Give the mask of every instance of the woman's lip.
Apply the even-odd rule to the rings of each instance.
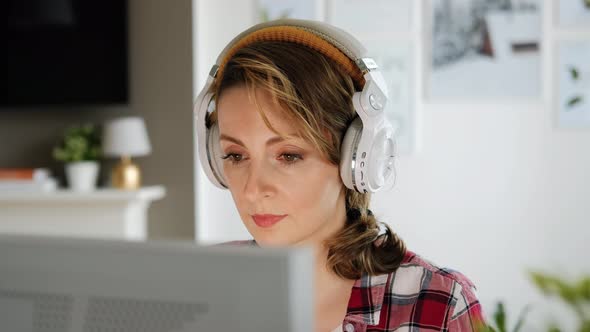
[[[251,216],[257,226],[264,228],[272,227],[274,225],[280,221],[285,217],[288,215],[279,215],[265,214],[263,215],[257,214]]]

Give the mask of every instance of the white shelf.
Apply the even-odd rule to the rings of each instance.
[[[104,201],[118,201],[141,200],[157,200],[163,198],[166,194],[164,186],[151,186],[141,188],[137,190],[121,190],[112,188],[100,189],[90,192],[78,192],[62,189],[54,191],[43,192],[39,191],[25,192],[12,191],[10,192],[0,191],[0,204],[7,202],[20,202],[24,203],[37,202],[82,202],[87,201],[91,202]]]
[[[121,239],[130,240],[145,240],[147,236],[147,212],[151,202],[164,198],[166,192],[163,186],[153,186],[131,191],[112,189],[101,189],[91,192],[84,193],[65,190],[60,190],[49,192],[0,192],[0,233],[11,234],[76,237]]]

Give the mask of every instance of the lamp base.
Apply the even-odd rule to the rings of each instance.
[[[114,167],[111,174],[111,178],[112,186],[119,189],[126,190],[135,190],[141,187],[141,172],[138,166],[132,162],[130,157],[122,157],[120,162]]]

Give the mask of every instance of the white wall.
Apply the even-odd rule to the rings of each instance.
[[[518,310],[527,303],[535,301],[537,292],[531,288],[525,272],[529,269],[542,269],[555,273],[577,276],[582,272],[590,273],[590,263],[587,257],[590,247],[587,242],[590,231],[590,133],[556,131],[552,127],[550,110],[541,106],[447,105],[428,105],[423,110],[422,151],[414,156],[401,158],[398,163],[398,185],[392,192],[374,195],[373,203],[374,211],[393,226],[406,241],[409,248],[433,260],[460,270],[473,279],[479,287],[481,299],[488,309],[496,299],[504,298],[512,310]]]
[[[145,185],[164,185],[168,191],[164,200],[156,201],[150,209],[148,230],[150,238],[192,238],[194,231],[194,198],[193,173],[194,169],[191,142],[192,135],[191,114],[193,82],[192,61],[191,0],[177,0],[173,4],[157,0],[134,0],[129,2],[130,93],[130,109],[145,119],[152,146],[152,155],[137,160],[143,171]]]
[[[548,317],[558,317],[573,324],[572,316],[543,300],[527,278],[526,270],[539,269],[574,278],[590,271],[588,238],[590,234],[590,130],[561,130],[554,128],[554,112],[551,103],[553,93],[552,52],[545,52],[543,74],[544,79],[544,102],[530,103],[463,103],[431,104],[418,102],[417,108],[419,125],[419,151],[412,155],[400,157],[397,163],[398,179],[396,187],[390,192],[375,194],[371,207],[378,217],[387,222],[401,235],[410,249],[435,262],[460,270],[476,282],[485,311],[492,312],[495,300],[505,300],[513,320],[520,309],[529,303],[535,304],[527,325],[528,330],[542,330]],[[198,217],[195,237],[202,243],[218,242],[249,237],[237,214],[229,193],[212,187],[200,169],[196,183],[199,195],[197,201]],[[196,45],[212,45],[200,57],[196,86],[201,87],[205,76],[216,55],[230,38],[251,22],[248,15],[230,15],[225,7],[230,3],[235,7],[239,2],[196,0],[200,3],[197,19],[211,17],[223,11],[224,15],[208,22],[209,30]],[[545,47],[550,46],[550,36],[545,36]],[[211,31],[219,33],[222,38],[212,38]],[[246,13],[247,8],[240,8],[235,12]],[[417,77],[416,84],[421,85],[421,77]],[[219,42],[213,46],[207,39]],[[240,1],[240,6],[249,6]]]

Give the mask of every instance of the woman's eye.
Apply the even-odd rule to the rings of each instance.
[[[228,160],[232,162],[232,164],[236,164],[242,161],[243,160],[243,156],[240,154],[233,153],[229,153],[224,156],[220,157],[224,160]]]
[[[301,155],[300,154],[296,154],[284,153],[280,155],[279,159],[288,164],[292,164],[298,161],[303,159]]]

